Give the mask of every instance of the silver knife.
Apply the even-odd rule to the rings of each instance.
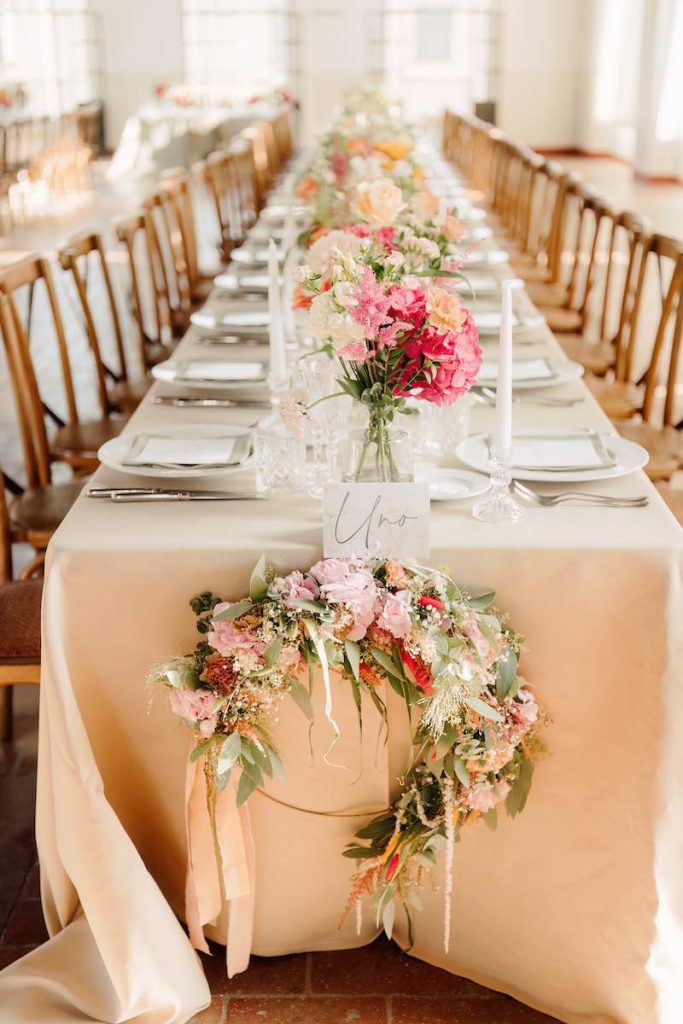
[[[118,503],[145,502],[162,502],[169,501],[173,502],[198,501],[237,501],[260,500],[260,496],[253,494],[230,493],[214,491],[186,491],[124,492],[119,491],[111,494],[111,501]]]
[[[159,488],[111,487],[113,488],[91,488],[85,493],[88,497],[99,499],[105,498],[120,502],[143,501],[175,501],[198,500],[260,500],[260,495],[231,492],[209,491],[184,491]]]
[[[157,396],[151,398],[152,404],[176,407],[188,407],[225,408],[241,406],[270,407],[270,401],[254,401],[248,400],[240,401],[235,399],[182,396]]]

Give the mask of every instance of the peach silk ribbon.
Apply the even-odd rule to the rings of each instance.
[[[215,811],[210,810],[203,757],[192,763],[188,763],[185,796],[185,817],[188,856],[185,891],[186,921],[192,946],[204,952],[209,952],[203,927],[219,917],[225,899],[229,902],[226,951],[227,971],[229,979],[248,968],[252,941],[254,912],[254,846],[248,810],[245,805],[237,807],[236,792],[240,771],[236,765],[227,788],[216,794]]]

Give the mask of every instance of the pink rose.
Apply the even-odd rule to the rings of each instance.
[[[219,701],[211,691],[201,688],[194,690],[183,688],[172,688],[169,694],[169,701],[172,709],[175,714],[189,722],[196,723],[204,720],[208,721],[214,718]],[[215,723],[211,731],[215,728]]]
[[[279,657],[279,663],[282,668],[287,669],[293,669],[297,668],[301,660],[301,656],[298,650],[293,647],[282,647]]]
[[[229,656],[237,650],[249,651],[259,655],[263,653],[267,646],[265,642],[242,630],[238,629],[232,621],[217,621],[212,619],[213,628],[207,635],[207,642],[216,650],[225,656]],[[228,603],[216,606],[215,613],[230,607]]]
[[[491,653],[491,646],[476,622],[473,620],[468,623],[464,624],[462,628],[464,633],[472,642],[477,653],[482,659],[486,659]]]
[[[396,638],[404,637],[409,631],[412,625],[410,611],[410,591],[403,590],[387,596],[384,602],[381,613],[377,621],[378,626],[386,630]]]
[[[299,599],[312,600],[316,600],[319,595],[319,588],[317,583],[313,577],[309,575],[305,575],[298,571],[293,571],[282,580],[282,598],[285,603]]]

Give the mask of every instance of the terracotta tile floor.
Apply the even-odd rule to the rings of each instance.
[[[300,954],[272,959],[254,958],[248,971],[228,982],[223,949],[217,946],[214,957],[201,956],[213,996],[211,1006],[194,1018],[193,1024],[553,1024],[554,1019],[503,996],[402,954],[395,945],[381,939],[368,947],[341,952]],[[23,955],[46,938],[39,897],[39,884],[33,829],[37,736],[37,689],[25,688],[16,692],[15,740],[8,744],[0,744],[0,969]]]

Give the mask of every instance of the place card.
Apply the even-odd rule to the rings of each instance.
[[[429,493],[427,484],[405,483],[336,483],[326,485],[323,501],[323,545],[325,557],[365,557],[384,556],[400,559],[423,559],[429,556]]]

